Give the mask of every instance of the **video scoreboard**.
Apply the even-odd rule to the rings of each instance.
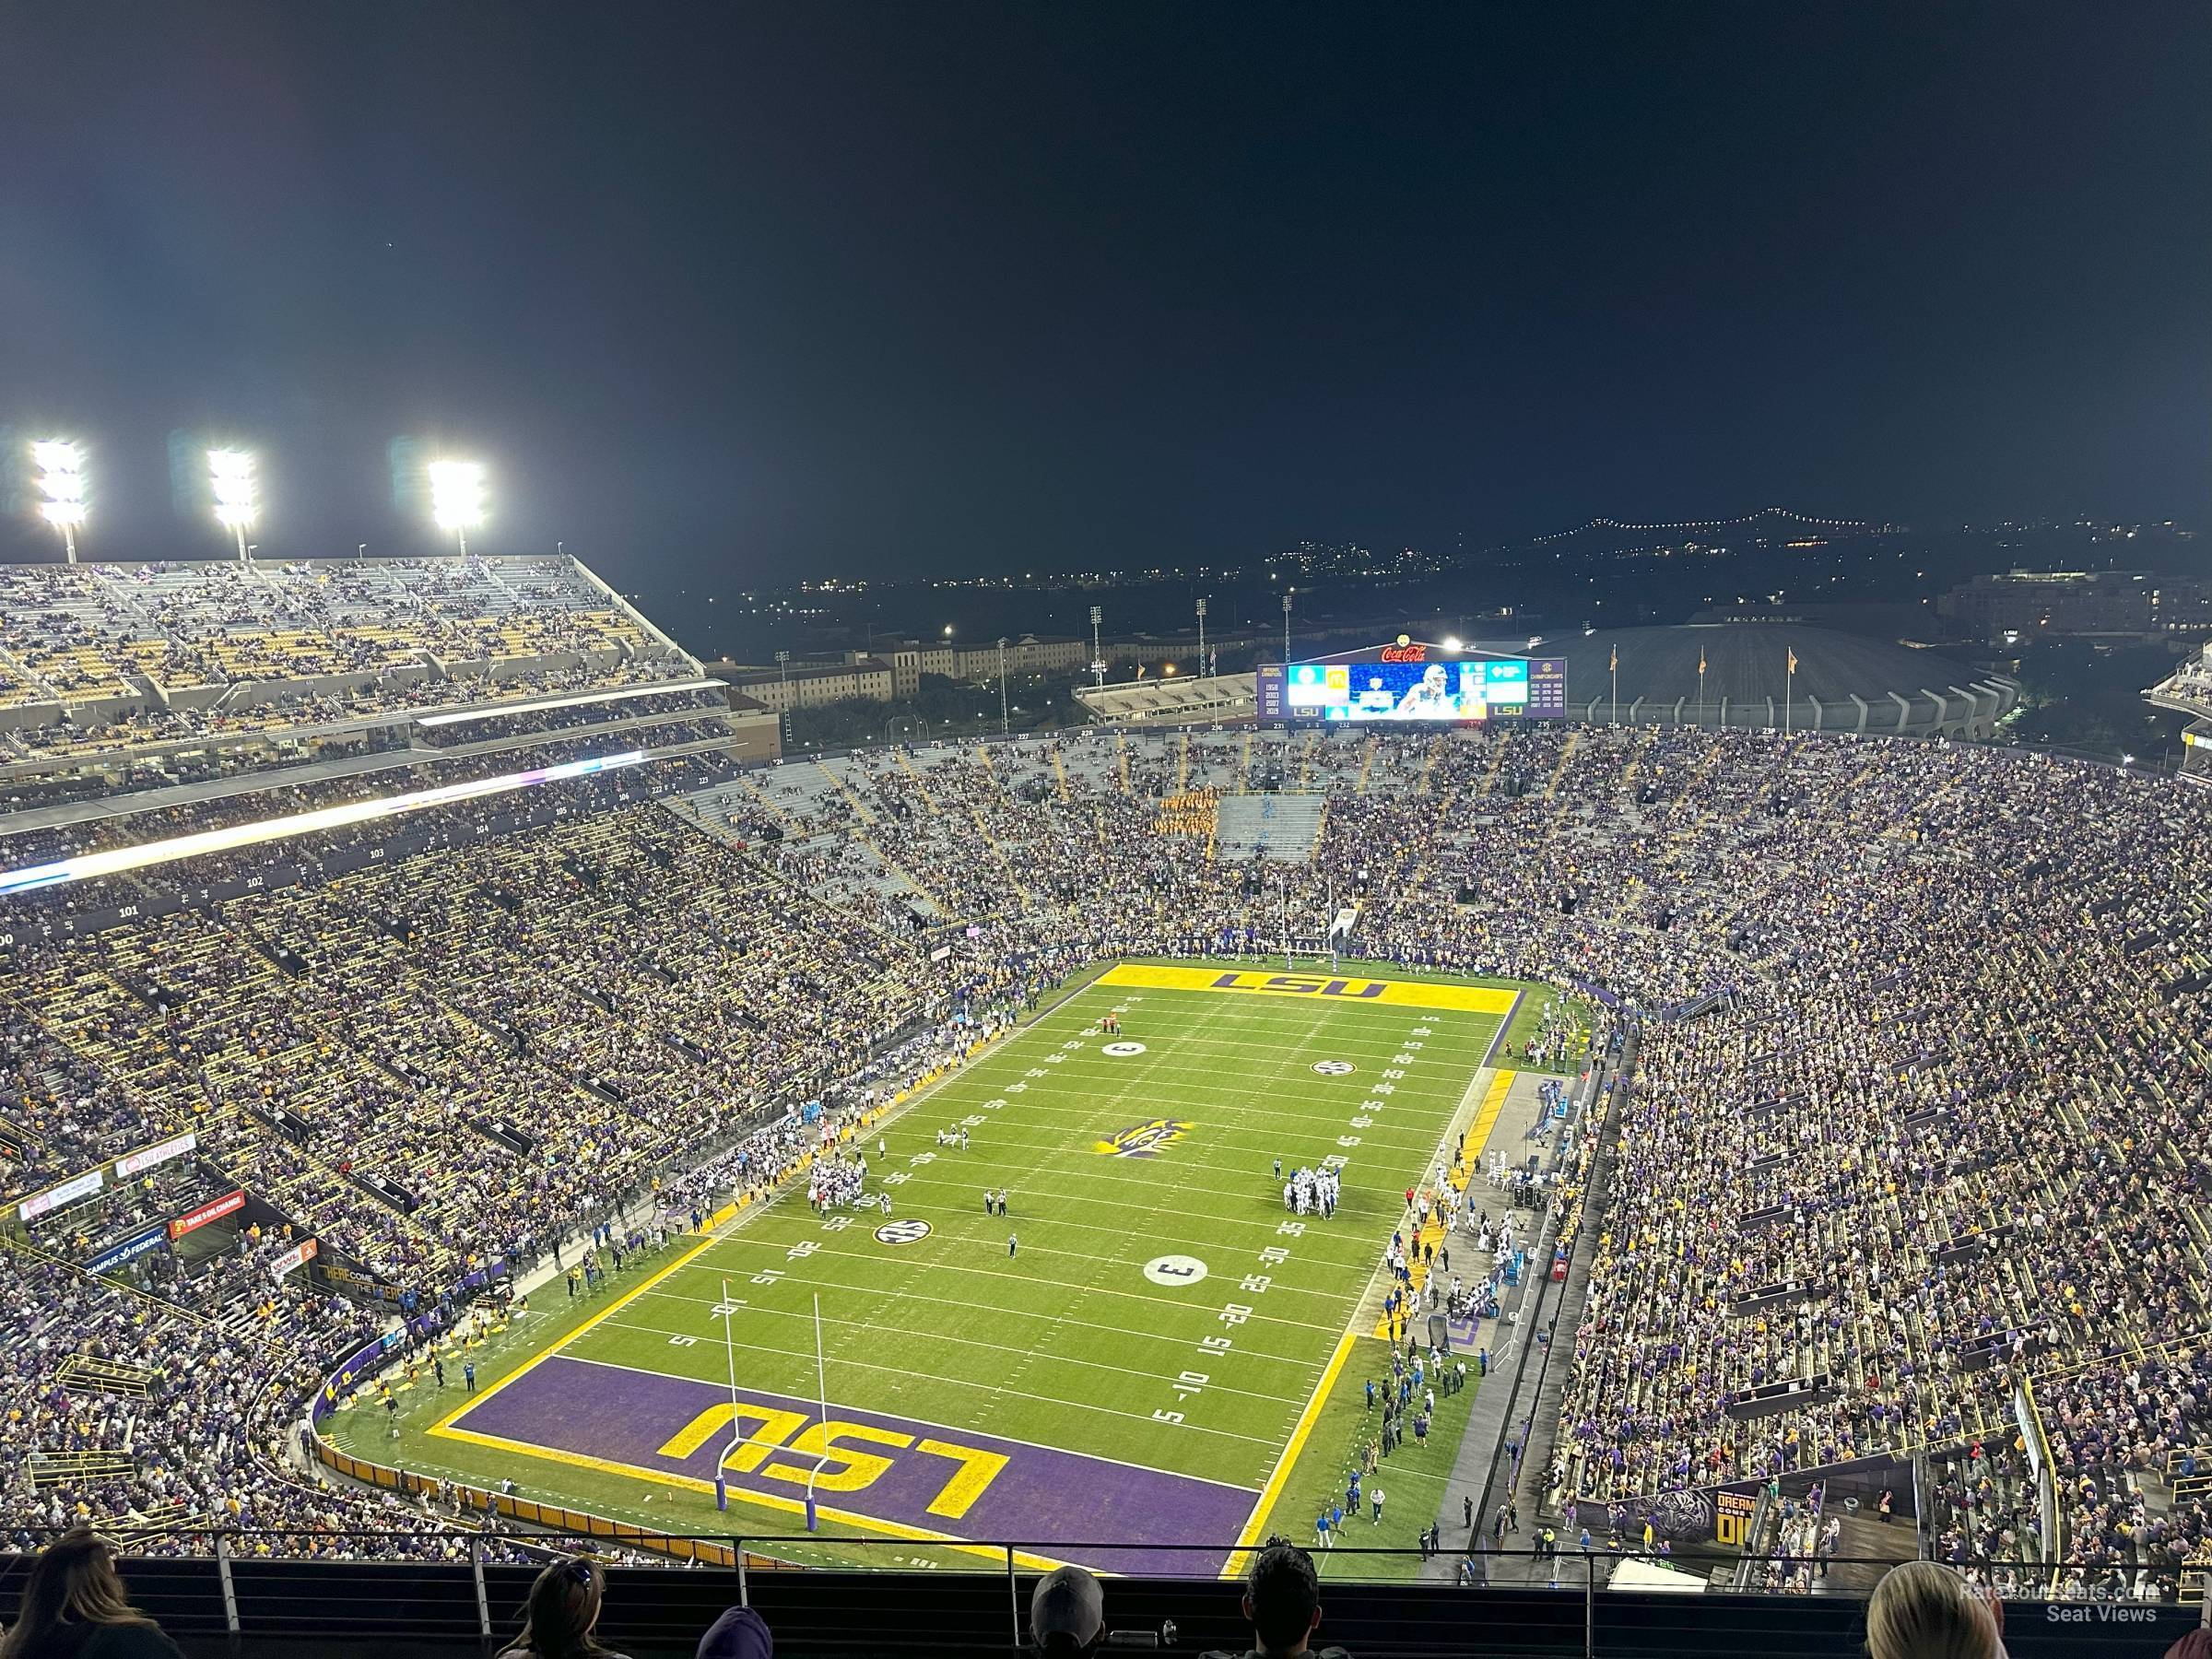
[[[1395,643],[1312,661],[1259,665],[1255,683],[1259,718],[1282,721],[1471,723],[1507,717],[1561,718],[1566,714],[1565,659],[1487,656],[1451,651],[1402,637]]]

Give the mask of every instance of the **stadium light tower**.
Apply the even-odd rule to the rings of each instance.
[[[1207,612],[1207,600],[1201,596],[1194,602],[1197,623],[1198,653],[1197,673],[1203,677],[1207,673],[1205,641],[1205,623]]]
[[[1006,658],[1006,639],[1002,636],[996,640],[998,673],[1002,708],[1002,737],[1007,735],[1009,726]]]
[[[40,512],[62,535],[66,563],[76,564],[76,531],[88,515],[83,453],[80,446],[73,441],[49,440],[31,443],[32,461],[39,470]]]
[[[484,515],[484,490],[485,470],[480,463],[443,460],[430,463],[429,469],[434,521],[440,529],[456,534],[460,556],[466,558],[466,531],[480,524]]]
[[[1292,609],[1292,596],[1296,591],[1294,587],[1286,590],[1281,601],[1284,622],[1284,663],[1287,669],[1290,660],[1290,620]]]
[[[257,517],[258,504],[254,456],[250,453],[233,450],[210,450],[207,453],[215,517],[233,532],[241,564],[250,560],[246,533]]]
[[[1089,619],[1093,633],[1093,658],[1090,665],[1095,677],[1097,686],[1103,687],[1106,665],[1100,645],[1100,630],[1102,620],[1102,607],[1095,605],[1089,607]]]

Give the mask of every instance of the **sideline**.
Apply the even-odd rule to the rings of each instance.
[[[1274,1509],[1324,1406],[1333,1394],[1342,1369],[1360,1335],[1363,1312],[1371,1304],[1382,1269],[1379,1265],[1371,1273],[1329,1361],[1239,1538],[1238,1545],[1218,1576],[1226,1582],[1242,1574],[1253,1546],[1264,1537]],[[1492,1067],[1488,1064],[1513,1014],[1510,1008],[1501,1018],[1482,1068],[1478,1068],[1449,1119],[1435,1152],[1439,1162],[1453,1142],[1455,1129],[1479,1091],[1484,1092],[1492,1123],[1516,1073]],[[1486,1084],[1485,1070],[1493,1074]]]

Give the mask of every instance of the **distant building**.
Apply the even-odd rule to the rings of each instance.
[[[893,696],[909,698],[918,692],[923,675],[936,675],[968,684],[994,678],[1000,670],[1000,652],[995,639],[983,642],[900,641],[891,645],[887,655],[893,677]],[[1003,662],[1009,677],[1081,671],[1090,661],[1088,641],[1075,637],[1026,634],[1007,641]],[[848,661],[862,661],[865,653],[848,653]]]
[[[2212,583],[2159,577],[2147,571],[2041,572],[2018,571],[1976,576],[1939,600],[1939,611],[1958,621],[1968,636],[1994,645],[2011,646],[2041,637],[2108,635],[2137,638],[2201,633],[2212,626]]]
[[[706,672],[728,683],[748,699],[779,715],[853,698],[889,702],[894,695],[892,665],[877,658],[865,657],[852,663],[762,668],[744,666],[725,662],[706,665]]]
[[[909,641],[896,643],[888,653],[893,675],[893,695],[902,700],[918,694],[922,677],[925,674],[952,677],[955,666],[953,651],[949,644],[923,644]]]
[[[1091,661],[1088,641],[1067,636],[1025,635],[1008,640],[1004,653],[1005,671],[1010,676],[1079,671]],[[954,678],[971,681],[995,677],[999,671],[1000,655],[995,641],[958,647]]]

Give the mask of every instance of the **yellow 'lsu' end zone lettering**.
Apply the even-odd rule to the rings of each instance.
[[[798,1485],[840,1493],[865,1490],[893,1467],[893,1459],[838,1443],[852,1441],[951,1460],[959,1466],[926,1508],[930,1513],[954,1519],[964,1516],[1009,1462],[1004,1454],[877,1428],[836,1419],[813,1425],[804,1414],[763,1406],[721,1404],[702,1411],[659,1449],[659,1455],[681,1460],[688,1457],[709,1440],[738,1422],[758,1422],[757,1430],[734,1436],[735,1442],[720,1460],[721,1467]],[[778,1450],[822,1462],[818,1477],[814,1467],[765,1461]]]
[[[1099,985],[1174,990],[1237,992],[1253,994],[1313,996],[1373,1004],[1502,1015],[1513,1009],[1517,993],[1502,987],[1351,978],[1312,973],[1277,973],[1121,963],[1100,977]]]

